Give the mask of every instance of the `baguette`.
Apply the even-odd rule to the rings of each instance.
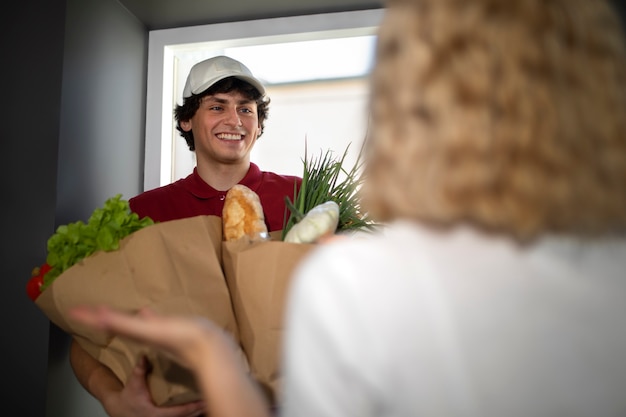
[[[241,184],[237,184],[228,191],[225,198],[222,216],[223,222],[223,235],[225,241],[231,241],[240,239],[246,237],[254,241],[259,240],[266,240],[269,236],[267,227],[265,221],[263,209],[258,195],[248,187]]]

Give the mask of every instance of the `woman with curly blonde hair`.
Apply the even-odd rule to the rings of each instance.
[[[388,224],[380,234],[362,239],[340,239],[320,246],[299,267],[290,288],[285,347],[282,416],[346,416],[444,416],[449,417],[626,416],[626,329],[623,323],[626,311],[626,46],[623,31],[611,6],[603,0],[390,0],[380,30],[371,94],[371,135],[367,141],[363,204],[375,218]],[[198,373],[212,415],[268,416],[257,390],[237,366],[236,356],[221,332],[209,323],[149,314],[136,318],[108,310],[75,310],[78,320],[162,347]]]
[[[526,240],[547,232],[589,236],[626,230],[626,58],[617,18],[605,2],[583,0],[561,1],[530,0],[526,1],[391,1],[386,24],[382,25],[373,85],[373,122],[367,187],[368,207],[382,219],[408,218],[443,227],[466,222],[487,231],[500,232]]]

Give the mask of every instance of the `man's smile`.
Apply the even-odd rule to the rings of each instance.
[[[240,134],[226,133],[220,133],[216,135],[219,139],[226,140],[242,140],[244,136],[245,135]]]

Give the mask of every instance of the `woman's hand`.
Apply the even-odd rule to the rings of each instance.
[[[201,365],[201,359],[203,355],[210,354],[210,340],[216,337],[227,338],[223,331],[211,322],[202,318],[191,318],[161,315],[149,309],[142,309],[136,314],[123,313],[104,306],[96,307],[75,307],[69,314],[73,319],[95,328],[111,333],[117,334],[142,343],[148,344],[162,351],[183,366],[190,369]]]
[[[136,314],[130,314],[114,310],[107,307],[76,307],[69,313],[72,319],[85,325],[153,346],[166,354],[183,366],[188,368],[196,375],[206,403],[208,415],[252,417],[257,416],[266,417],[270,416],[268,406],[259,388],[249,377],[243,366],[239,351],[233,340],[220,328],[205,318],[169,315],[160,315],[148,309],[141,310]],[[146,371],[145,364],[140,364],[134,371],[116,400],[106,401],[105,407],[112,417],[141,417],[150,415],[152,417],[191,417],[200,415],[204,409],[202,403],[193,403],[170,407],[157,407],[153,404],[145,381]],[[137,410],[128,411],[129,404],[136,406]]]

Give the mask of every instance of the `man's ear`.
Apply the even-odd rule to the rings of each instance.
[[[179,124],[183,131],[188,132],[191,130],[191,121],[189,120],[181,120],[179,123]]]

